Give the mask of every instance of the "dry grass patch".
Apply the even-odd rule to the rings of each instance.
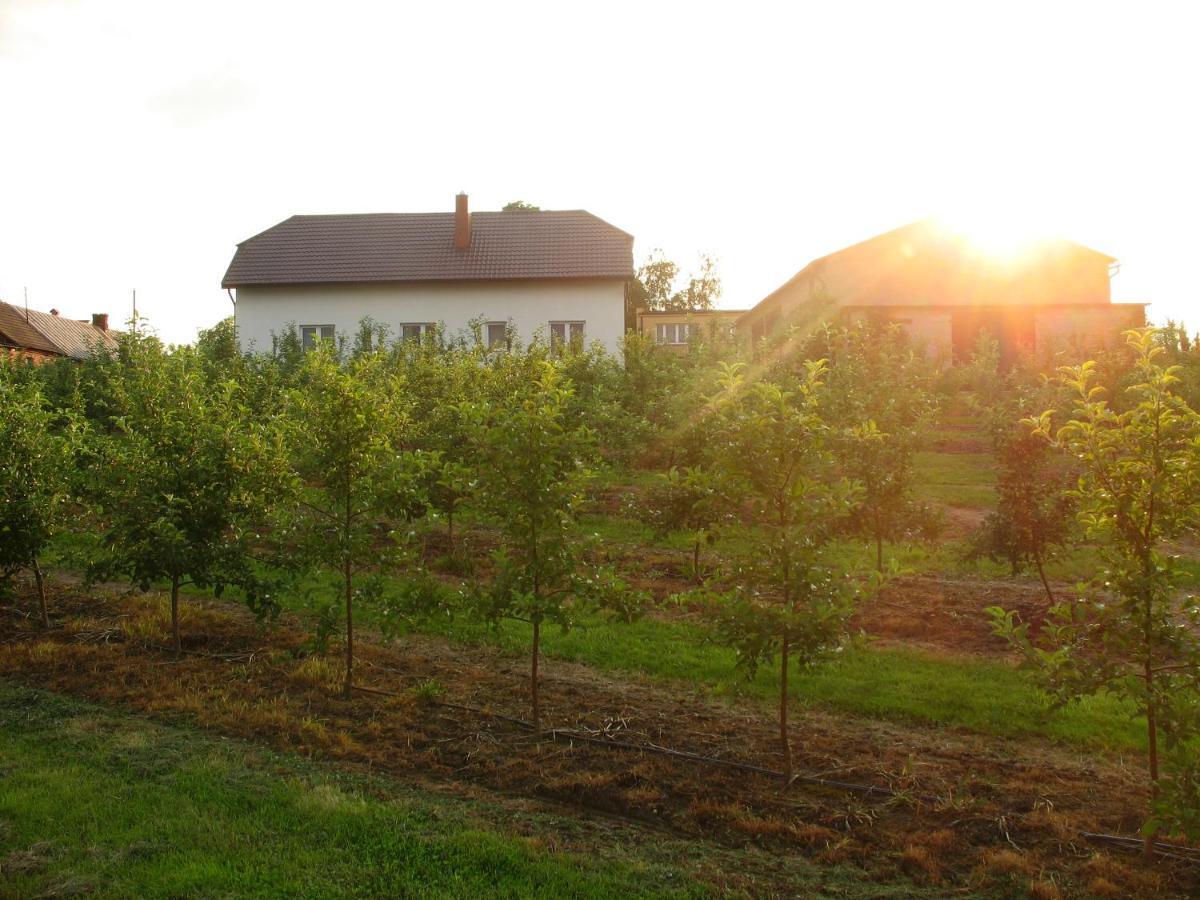
[[[1053,881],[1045,879],[1034,879],[1029,882],[1028,889],[1029,896],[1034,900],[1061,900],[1063,895],[1058,885]]]
[[[942,865],[933,852],[923,845],[911,844],[901,852],[900,861],[902,869],[910,875],[935,884],[942,883]]]
[[[980,870],[990,875],[1007,875],[1030,876],[1037,872],[1037,866],[1029,859],[1028,855],[1006,848],[992,849],[982,854]]]

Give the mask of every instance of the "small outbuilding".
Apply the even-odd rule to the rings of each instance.
[[[91,321],[70,319],[59,315],[57,309],[48,313],[20,308],[0,300],[0,353],[19,357],[35,363],[39,363],[62,357],[83,359],[95,352],[97,348],[115,349],[118,343],[109,328],[109,314],[93,314]]]

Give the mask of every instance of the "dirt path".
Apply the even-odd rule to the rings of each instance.
[[[787,787],[774,777],[650,753],[628,752],[576,741],[538,741],[511,720],[525,717],[526,663],[488,648],[462,647],[423,637],[386,647],[365,636],[360,657],[363,683],[392,694],[337,695],[341,669],[332,657],[297,657],[304,635],[292,621],[263,634],[245,612],[228,604],[189,602],[185,620],[187,655],[177,662],[167,650],[166,620],[160,598],[100,593],[90,596],[60,582],[54,599],[56,629],[43,635],[32,621],[10,616],[0,619],[0,674],[40,687],[66,692],[358,767],[460,788],[472,786],[602,813],[724,847],[755,845],[773,854],[799,852],[815,861],[853,863],[881,881],[905,876],[946,889],[1053,892],[1134,895],[1194,896],[1200,892],[1200,868],[1166,863],[1146,869],[1135,856],[1114,856],[1087,844],[1079,832],[1135,833],[1143,803],[1138,760],[1090,757],[1040,741],[1016,741],[811,711],[797,716],[792,733],[801,772],[888,790],[873,797],[799,783]],[[668,747],[772,769],[779,765],[774,725],[757,704],[738,706],[631,677],[615,677],[580,665],[546,661],[543,702],[548,723],[603,738]]]

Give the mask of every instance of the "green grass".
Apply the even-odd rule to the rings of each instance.
[[[1029,673],[1004,660],[866,645],[854,648],[793,680],[796,704],[903,722],[954,727],[1000,736],[1037,736],[1078,746],[1137,749],[1144,747],[1144,727],[1126,704],[1105,695],[1056,710]],[[778,666],[763,666],[752,680],[737,668],[733,651],[708,639],[706,628],[696,622],[668,616],[646,617],[630,624],[591,615],[571,630],[545,629],[542,636],[542,651],[548,657],[581,663],[603,670],[644,675],[686,689],[698,689],[716,696],[748,696],[762,701],[765,716],[777,690]],[[529,625],[507,619],[494,628],[478,620],[461,616],[423,624],[419,630],[465,645],[493,645],[518,657],[528,652],[531,636]],[[313,578],[306,593],[290,597],[293,610],[309,616],[317,611],[303,602],[328,602],[335,594],[333,581]],[[355,613],[363,625],[378,625],[378,611],[364,604]]]
[[[1028,674],[1003,661],[936,655],[916,650],[866,647],[851,649],[829,663],[794,678],[797,703],[889,720],[957,727],[1000,736],[1039,736],[1076,745],[1139,750],[1144,744],[1144,729],[1126,705],[1110,697],[1098,697],[1055,711]],[[626,625],[597,620],[568,632],[548,631],[542,641],[546,655],[607,670],[631,672],[702,688],[716,695],[747,695],[764,700],[764,713],[777,690],[778,666],[764,666],[752,680],[736,669],[733,651],[704,640],[704,632],[696,625],[649,619]],[[439,633],[458,642],[493,642],[514,653],[524,652],[530,642],[527,625],[506,621],[497,632],[466,621],[441,626]]]
[[[996,500],[995,485],[996,477],[994,459],[990,453],[955,453],[924,451],[916,454],[914,470],[915,494],[919,499],[932,500],[954,506],[984,509],[994,508]]]
[[[29,897],[46,890],[93,889],[111,896],[349,896],[613,896],[693,893],[682,873],[657,866],[607,865],[532,850],[526,843],[470,822],[470,810],[401,793],[397,798],[373,796],[368,783],[244,745],[162,727],[0,682],[0,744],[5,771],[0,783],[1,847],[9,859],[0,895]],[[21,871],[32,847],[33,866]]]
[[[701,896],[706,892],[691,871],[694,867],[739,872],[745,867],[734,852],[645,835],[620,825],[598,828],[570,818],[420,792],[386,779],[355,775],[241,742],[213,737],[0,681],[0,897],[94,893],[101,896],[426,897],[530,896],[567,897]],[[792,856],[772,869],[774,888],[808,896],[908,896],[914,886],[874,884],[850,867],[821,867]],[[587,846],[587,857],[544,851],[496,826],[505,821],[519,821],[523,832]]]

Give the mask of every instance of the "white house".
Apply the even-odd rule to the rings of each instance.
[[[239,244],[221,285],[236,292],[235,314],[243,349],[270,350],[273,338],[294,325],[307,345],[319,338],[352,337],[364,316],[389,327],[394,337],[413,338],[438,323],[448,337],[468,334],[472,322],[481,323],[482,338],[491,345],[504,340],[509,324],[526,343],[539,333],[545,340],[599,340],[615,353],[624,331],[624,290],[633,273],[632,236],[585,211],[546,211],[468,212],[467,195],[458,194],[454,213],[318,215],[296,215]]]

